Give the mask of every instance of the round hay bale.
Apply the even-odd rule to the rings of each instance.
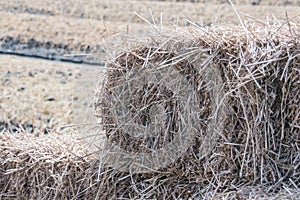
[[[228,192],[232,190],[238,190],[246,186],[258,186],[267,192],[277,192],[284,187],[299,188],[300,184],[299,174],[300,142],[299,109],[300,105],[299,86],[300,81],[299,56],[299,37],[292,34],[299,32],[299,25],[295,23],[274,21],[263,24],[251,23],[241,26],[200,28],[185,37],[191,40],[184,46],[178,46],[174,43],[164,49],[164,43],[152,44],[145,48],[138,48],[115,57],[108,74],[104,88],[96,103],[109,143],[122,148],[117,151],[112,147],[112,152],[118,152],[118,158],[104,160],[105,177],[101,180],[101,184],[109,186],[102,190],[110,198],[112,194],[119,198],[158,198],[163,199],[171,196],[175,198],[203,198],[212,197],[217,192]],[[151,168],[147,171],[135,171],[134,164],[145,164],[142,159],[128,159],[127,155],[131,156],[139,152],[149,153],[152,149],[155,153],[178,134],[177,129],[160,129],[160,123],[152,125],[160,130],[171,130],[158,132],[163,139],[165,135],[167,140],[159,140],[156,146],[141,130],[141,137],[135,138],[135,134],[130,135],[132,129],[121,128],[128,118],[134,119],[132,113],[140,119],[132,122],[142,125],[153,119],[149,114],[155,116],[156,112],[151,112],[152,105],[148,107],[147,102],[154,103],[159,106],[161,102],[149,101],[148,95],[152,94],[157,97],[151,99],[158,100],[163,99],[170,103],[161,107],[162,113],[166,113],[169,108],[177,108],[178,100],[169,99],[172,95],[159,96],[161,89],[149,90],[148,84],[146,88],[143,83],[148,83],[149,74],[142,76],[139,70],[134,70],[148,68],[150,63],[158,69],[166,63],[177,58],[181,66],[185,66],[185,62],[190,63],[189,77],[195,77],[198,73],[203,84],[198,85],[197,81],[193,81],[191,85],[199,90],[191,90],[196,104],[198,99],[199,107],[195,107],[193,115],[196,126],[192,135],[190,145],[167,162],[162,165],[156,164],[156,168]],[[167,112],[172,117],[166,118],[159,118],[162,123],[169,122],[175,127],[180,124],[177,112]],[[124,87],[120,90],[110,89],[114,86],[137,80],[137,89],[129,90]],[[116,95],[127,91],[139,91],[128,93],[128,104],[117,104],[126,100],[117,100],[121,95]],[[172,57],[157,55],[161,60],[157,63],[151,61],[152,56],[161,51]],[[123,164],[121,169],[113,165],[121,158],[127,159],[127,165]],[[211,77],[215,77],[212,83],[219,86],[212,89],[208,87],[204,87]],[[113,112],[122,106],[133,104],[122,112]],[[203,93],[206,98],[199,100],[197,92]],[[206,73],[202,70],[212,67],[213,73]],[[209,148],[208,152],[203,154],[205,143]],[[202,113],[204,108],[204,122],[198,113]],[[107,158],[112,155],[108,147]],[[131,107],[138,111],[129,112]],[[178,76],[174,76],[174,80],[180,80]],[[210,58],[204,60],[203,54]],[[125,112],[127,117],[120,118]],[[205,79],[206,74],[216,74],[215,76],[208,75]],[[171,77],[164,85],[172,81]],[[133,69],[133,76],[128,75]],[[187,98],[183,98],[183,102],[187,102]],[[174,90],[166,89],[167,93]],[[207,139],[210,135],[214,139]],[[154,61],[159,60],[154,56]],[[124,172],[124,168],[130,169]],[[161,80],[157,79],[154,84]],[[201,104],[206,101],[210,103]]]
[[[151,47],[133,50],[127,53],[122,53],[110,64],[110,68],[107,74],[107,78],[99,97],[95,104],[100,116],[106,136],[109,142],[109,151],[107,155],[107,161],[120,170],[142,171],[157,170],[165,167],[186,153],[187,149],[196,142],[201,146],[201,157],[205,157],[212,149],[217,137],[215,132],[222,127],[221,120],[216,124],[217,118],[220,118],[220,85],[217,81],[221,80],[213,65],[209,62],[198,64],[191,52],[183,56],[184,47],[178,47],[174,50],[162,47]],[[208,61],[210,58],[205,50],[197,49],[197,56]],[[219,99],[214,98],[219,95]]]

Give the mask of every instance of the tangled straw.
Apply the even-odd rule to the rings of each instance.
[[[97,180],[99,162],[94,155],[90,154],[89,150],[85,147],[84,143],[70,134],[62,134],[52,133],[48,135],[37,137],[32,134],[21,131],[18,133],[6,133],[0,134],[0,161],[1,165],[0,170],[0,198],[7,199],[77,199],[81,199],[90,197],[99,198],[100,194],[97,192],[99,186]]]
[[[120,159],[126,164],[130,164],[129,161],[136,165],[147,165],[143,168],[154,170],[167,165],[168,162],[173,162],[180,154],[185,152],[199,137],[206,138],[207,142],[214,143],[209,141],[215,138],[212,134],[215,131],[209,130],[216,126],[214,117],[209,115],[214,112],[213,107],[217,107],[211,96],[216,94],[216,83],[211,80],[213,67],[208,64],[201,67],[195,68],[192,62],[187,58],[176,57],[176,53],[169,50],[154,48],[145,48],[120,55],[111,67],[111,71],[108,72],[107,83],[103,88],[102,95],[96,106],[100,108],[102,122],[108,139],[111,143],[115,144],[121,148],[112,155],[112,149],[110,149],[107,156],[115,167]],[[203,50],[202,59],[209,59],[207,53]],[[205,144],[206,149],[202,149],[208,152],[212,148]],[[134,165],[131,165],[129,170],[133,170]],[[202,139],[199,143],[203,143],[204,139]],[[223,125],[219,121],[219,126]],[[113,161],[111,157],[116,157]]]
[[[106,188],[107,193],[126,198],[166,198],[170,196],[178,198],[203,197],[213,192],[228,191],[249,185],[264,187],[268,192],[277,191],[283,186],[298,188],[300,184],[299,175],[300,151],[299,146],[300,128],[299,124],[300,90],[300,60],[299,25],[293,21],[275,21],[245,23],[243,27],[198,27],[187,32],[182,32],[183,44],[178,37],[169,37],[161,33],[146,46],[138,45],[127,52],[120,54],[110,63],[104,88],[96,103],[109,144],[117,146],[122,150],[117,151],[120,156],[115,159],[108,159],[104,162],[108,168],[113,167],[108,179],[103,181],[106,185],[112,179],[117,181],[118,188],[113,186]],[[174,140],[174,135],[183,136],[183,132],[171,127],[172,135],[167,131],[160,131],[161,124],[166,120],[162,117],[154,121],[156,114],[150,111],[153,105],[160,105],[161,101],[149,101],[149,94],[156,96],[160,100],[161,90],[156,90],[156,86],[161,86],[161,77],[148,81],[138,69],[148,67],[148,63],[153,63],[153,74],[162,68],[172,69],[179,65],[191,70],[185,70],[190,77],[200,74],[215,79],[211,85],[219,85],[214,93],[201,91],[208,91],[206,80],[198,84],[197,79],[191,83],[183,83],[180,76],[172,76],[166,72],[169,81],[164,82],[165,87],[164,91],[172,96],[177,93],[175,88],[166,85],[171,81],[185,85],[191,84],[196,90],[187,92],[193,97],[201,94],[207,98],[195,98],[193,102],[199,105],[198,109],[183,108],[194,111],[189,113],[195,120],[191,123],[184,123],[182,130],[197,127],[188,148],[181,152],[162,166],[158,164],[147,171],[138,172],[134,166],[137,163],[145,167],[143,161],[146,157],[131,160],[124,165],[128,171],[120,170],[118,160],[125,156],[128,162],[129,152],[144,152],[145,148],[153,154],[158,154],[157,149],[165,147]],[[172,125],[178,124],[180,120],[190,117],[185,114],[175,118],[181,109],[170,112],[166,106],[158,109],[161,116],[168,115]],[[146,123],[149,119],[155,122],[152,129],[157,139],[149,141],[148,133],[139,127],[152,127]],[[137,81],[136,87],[131,90],[124,86],[130,80]],[[215,77],[201,70],[213,67],[216,68]],[[106,156],[111,157],[115,149],[109,148]],[[131,106],[121,112],[113,112],[127,105]],[[157,147],[153,141],[163,141]],[[164,102],[168,102],[169,95],[165,95]],[[214,129],[208,128],[212,121]],[[207,141],[206,135],[214,138]],[[140,118],[136,121],[132,114]],[[112,192],[113,188],[121,193]],[[139,137],[132,133],[140,133]],[[152,83],[155,87],[148,88]],[[215,126],[222,123],[225,126]],[[208,134],[211,129],[214,134]],[[203,56],[205,50],[206,60]],[[117,87],[123,89],[113,90]],[[150,72],[145,77],[151,76]],[[187,98],[182,102],[188,102]],[[135,131],[130,127],[136,127]]]

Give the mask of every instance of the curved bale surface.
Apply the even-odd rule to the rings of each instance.
[[[110,65],[111,69],[108,73],[106,84],[104,85],[101,98],[96,102],[96,106],[100,111],[101,120],[108,139],[112,144],[119,147],[119,149],[112,147],[116,151],[114,156],[111,148],[109,158],[116,157],[112,164],[116,164],[122,151],[129,152],[128,156],[133,156],[132,161],[137,162],[141,161],[145,168],[159,168],[167,165],[167,162],[171,162],[184,152],[196,141],[200,144],[207,140],[207,142],[214,138],[212,129],[216,128],[216,118],[210,114],[215,112],[216,104],[215,99],[211,99],[217,95],[218,86],[213,79],[214,66],[207,62],[208,64],[201,66],[190,58],[194,58],[191,54],[183,56],[177,53],[184,47],[175,49],[175,50],[152,47],[130,51],[132,52],[122,54]],[[206,50],[199,50],[197,52],[197,56],[207,60],[210,59]],[[139,160],[144,156],[150,159],[145,160]],[[136,155],[142,156],[139,159]],[[168,149],[163,148],[168,145]],[[160,153],[160,157],[155,155]],[[208,152],[210,149],[204,149]],[[217,125],[221,126],[222,122]],[[150,163],[152,159],[154,163]]]
[[[130,51],[117,55],[110,64],[105,82],[95,104],[107,137],[108,149],[103,169],[107,173],[101,184],[107,185],[102,192],[109,197],[128,198],[156,198],[167,199],[171,196],[175,198],[208,197],[216,192],[224,192],[240,189],[247,186],[258,186],[268,192],[278,192],[283,186],[300,187],[299,174],[300,116],[299,112],[300,102],[300,64],[299,25],[293,21],[267,21],[246,23],[241,26],[194,28],[189,34],[183,33],[184,45],[171,37],[162,39],[163,35],[157,34],[158,42],[151,42],[145,47],[137,46]],[[174,96],[183,97],[167,83],[183,83],[182,85],[192,85],[193,90],[186,92],[195,97],[192,102],[199,107],[193,111],[191,123],[185,123],[177,105],[179,99],[189,103],[189,98],[178,98],[173,101]],[[176,158],[170,153],[171,160],[156,156],[165,149],[169,150],[169,144],[178,144],[177,136],[186,136],[182,130],[189,130],[189,126],[195,131],[188,141],[189,146],[181,151],[175,151]],[[188,81],[184,83],[181,76],[171,76],[170,72],[163,74],[169,78],[163,84],[167,87],[160,88],[162,78],[155,73],[163,68],[172,69],[184,69],[184,79]],[[149,85],[150,72],[145,76],[141,70],[148,67],[150,62],[155,78]],[[207,68],[215,69],[207,73],[208,79],[212,79],[210,87],[205,73]],[[202,80],[201,85],[196,81],[189,82],[189,78],[196,76],[195,80]],[[145,159],[154,159],[155,165],[147,165],[150,161],[144,162]],[[149,171],[144,171],[135,165],[146,167]],[[178,124],[183,124],[182,129],[177,129]],[[199,94],[207,98],[196,98]],[[157,105],[157,112],[151,111]],[[146,130],[150,127],[152,132]]]

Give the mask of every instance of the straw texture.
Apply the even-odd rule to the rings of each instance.
[[[131,91],[125,86],[129,71],[144,67],[154,60],[156,70],[166,67],[173,70],[178,65],[191,70],[185,70],[192,78],[198,73],[202,77],[206,75],[210,77],[212,85],[219,85],[215,88],[207,87],[206,79],[199,85],[197,81],[185,83],[178,77],[173,77],[175,82],[180,82],[184,85],[191,84],[195,90],[189,92],[193,97],[202,94],[207,98],[194,98],[200,109],[184,108],[193,111],[191,116],[199,116],[190,124],[185,124],[185,128],[192,126],[196,130],[189,148],[177,155],[176,159],[164,166],[154,167],[147,173],[134,173],[134,164],[128,165],[128,172],[119,171],[117,165],[102,181],[109,186],[103,192],[111,197],[126,198],[159,198],[163,199],[174,198],[204,198],[215,193],[230,191],[249,186],[259,186],[269,192],[277,192],[284,187],[298,188],[300,184],[299,179],[299,156],[300,128],[299,124],[300,90],[300,63],[299,22],[290,19],[286,21],[271,20],[263,22],[259,21],[246,22],[240,26],[229,25],[225,27],[201,27],[197,26],[186,31],[163,34],[159,33],[156,38],[152,36],[152,41],[142,48],[139,43],[128,51],[115,56],[108,69],[107,78],[96,104],[109,144],[117,145],[125,151],[144,152],[143,145],[155,152],[159,148],[144,141],[149,132],[140,130],[138,140],[130,135],[132,129],[123,132],[124,124],[137,128],[143,125],[147,127],[147,123],[123,120],[119,117],[123,115],[128,117],[130,112],[112,112],[127,104],[125,98],[118,98],[126,92],[130,102],[139,102],[140,107],[134,107],[138,116],[144,116],[143,120],[151,119],[151,113],[147,108],[151,107],[153,102],[148,100],[147,92],[137,93]],[[139,79],[138,87],[145,92],[144,84],[149,84],[149,79]],[[214,68],[215,76],[211,76],[207,71],[202,70],[207,68]],[[170,112],[161,108],[162,113],[173,116],[179,112]],[[167,135],[168,140],[158,147],[162,148],[168,143],[172,141],[172,137]],[[185,45],[180,44],[181,39],[172,36],[181,34]],[[133,80],[141,75],[137,72],[129,78]],[[182,135],[183,133],[174,129],[172,135]],[[172,88],[172,96],[176,96],[176,89]],[[172,124],[178,123],[178,118],[173,118]],[[118,85],[122,90],[111,90]],[[161,133],[156,141],[161,141],[159,137],[166,138]],[[207,135],[214,138],[207,141]],[[208,124],[214,124],[211,130]],[[205,115],[200,113],[204,110]]]
[[[0,134],[0,161],[1,165],[0,172],[0,198],[7,199],[87,199],[99,197],[97,184],[98,170],[99,163],[95,157],[91,155],[82,142],[69,134],[60,134],[52,133],[48,135],[37,137],[32,134],[21,131],[21,133],[6,133]]]
[[[4,133],[0,135],[0,182],[0,197],[7,199],[190,199],[256,199],[295,198],[299,197],[300,177],[299,165],[300,161],[300,34],[299,19],[283,21],[274,20],[246,22],[239,26],[234,25],[202,27],[198,26],[174,30],[161,30],[155,27],[146,34],[125,37],[119,49],[111,49],[108,53],[112,59],[107,63],[106,76],[95,98],[96,113],[106,136],[106,143],[98,155],[92,155],[83,142],[70,135],[54,133],[38,137],[20,131],[18,134]]]

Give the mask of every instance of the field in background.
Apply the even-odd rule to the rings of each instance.
[[[182,1],[178,2],[172,1],[124,1],[94,0],[87,2],[78,0],[62,2],[53,0],[36,1],[30,0],[0,1],[0,51],[11,51],[45,57],[64,59],[70,59],[95,63],[101,61],[103,42],[112,35],[122,32],[131,32],[138,29],[146,29],[150,27],[145,21],[167,28],[173,28],[177,26],[190,25],[189,21],[194,22],[201,26],[214,24],[235,23],[239,22],[231,5],[226,0],[218,1]],[[286,18],[286,12],[292,18],[299,15],[299,1],[273,1],[269,0],[261,1],[257,0],[255,1],[241,0],[243,1],[236,1],[235,7],[240,11],[242,19],[256,19],[258,20],[273,17],[284,19]],[[89,57],[63,58],[59,55],[66,54],[73,54],[75,53],[87,53],[92,54]]]
[[[53,59],[92,63],[103,67],[103,43],[113,35],[122,32],[133,32],[139,29],[144,30],[150,28],[146,21],[167,28],[175,28],[179,26],[190,25],[189,20],[201,26],[206,26],[214,24],[235,23],[239,22],[231,5],[226,1],[169,1],[120,1],[100,0],[84,1],[78,0],[62,2],[54,0],[35,1],[31,0],[0,1],[0,52],[16,53]],[[80,72],[78,72],[78,65],[56,62],[44,61],[1,55],[0,70],[0,128],[8,128],[8,123],[12,124],[15,128],[19,125],[23,125],[27,128],[33,128],[47,130],[56,129],[61,126],[72,123],[73,106],[76,93],[76,84],[81,81],[79,85],[88,87],[91,95],[98,80],[98,74],[81,69],[84,78],[80,78]],[[286,13],[291,19],[299,14],[300,1],[283,1],[260,0],[252,1],[242,0],[235,2],[236,7],[241,13],[242,19],[255,20],[262,20],[268,17],[286,19]],[[84,122],[88,115],[78,112],[76,117]],[[86,56],[73,56],[77,54],[89,54]],[[93,102],[86,103],[82,101],[80,105],[87,105]],[[72,54],[66,58],[64,54]],[[85,94],[79,94],[81,98]]]

